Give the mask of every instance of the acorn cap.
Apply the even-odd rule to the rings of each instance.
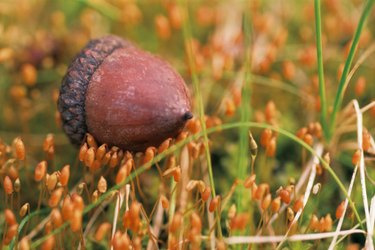
[[[115,50],[133,45],[120,38],[115,36],[107,36],[102,38],[91,40],[80,52],[71,63],[64,78],[63,78],[58,101],[58,109],[60,113],[64,131],[68,136],[72,144],[79,145],[81,144],[88,130],[87,130],[85,110],[85,101],[87,89],[92,76],[104,60],[107,57],[112,54]]]

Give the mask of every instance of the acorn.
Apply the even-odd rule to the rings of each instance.
[[[68,68],[67,72],[63,79],[58,100],[58,106],[64,130],[72,143],[76,145],[82,144],[86,133],[90,133],[100,143],[105,143],[111,146],[117,146],[123,149],[135,152],[144,151],[147,147],[159,145],[168,138],[177,136],[184,127],[187,121],[192,118],[191,104],[187,87],[183,79],[168,63],[153,55],[138,48],[128,41],[116,36],[111,35],[90,41],[75,58]]]

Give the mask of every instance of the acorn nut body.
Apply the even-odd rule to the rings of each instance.
[[[88,131],[98,142],[117,146],[125,150],[138,152],[143,151],[150,146],[157,146],[170,137],[175,137],[183,128],[186,122],[192,117],[190,100],[187,88],[182,78],[169,64],[157,57],[136,47],[127,41],[115,36],[108,36],[90,41],[82,51],[78,54],[69,67],[63,80],[58,101],[58,109],[61,115],[64,130],[73,144],[80,145]]]

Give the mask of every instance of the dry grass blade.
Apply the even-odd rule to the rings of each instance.
[[[232,237],[224,238],[225,242],[230,245],[243,244],[256,244],[267,243],[280,242],[285,240],[285,236],[284,235],[280,236],[244,236]],[[293,235],[287,237],[287,241],[307,241],[316,240],[334,237],[336,234],[336,232],[328,232],[324,233],[304,234]],[[360,233],[361,234],[366,234],[366,232],[362,230],[356,229],[352,229],[350,230],[344,230],[339,232],[339,235],[348,235]]]
[[[297,222],[303,211],[303,209],[306,205],[311,193],[314,183],[316,175],[316,165],[319,164],[319,160],[318,156],[321,156],[323,152],[323,144],[319,144],[314,147],[314,149],[317,155],[313,157],[312,162],[312,163],[309,168],[310,169],[310,173],[305,192],[303,202],[303,208],[298,211],[295,215],[293,220],[289,226],[289,227],[285,235],[285,239],[281,241],[278,246],[277,249],[281,249],[280,248],[285,241],[286,241],[290,231],[295,223]]]
[[[366,183],[364,156],[362,145],[363,141],[362,139],[363,129],[362,113],[359,107],[358,101],[353,99],[353,103],[357,117],[357,132],[358,148],[360,151],[360,158],[359,165],[360,177],[362,193],[363,204],[365,213],[367,230],[366,244],[369,248],[370,249],[374,249],[372,235],[369,234],[370,228],[371,227],[370,222],[370,217],[368,201],[366,187]]]
[[[342,216],[339,220],[338,224],[336,228],[336,234],[333,238],[333,239],[329,247],[329,250],[331,250],[335,248],[336,242],[338,237],[340,233],[341,228],[344,220],[348,205],[348,199],[345,199],[343,215]],[[350,184],[348,190],[348,195],[351,196],[357,171],[358,170],[358,166],[356,166],[353,172]]]

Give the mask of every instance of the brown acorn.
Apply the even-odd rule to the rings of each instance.
[[[178,136],[188,119],[192,118],[191,105],[187,88],[181,76],[166,62],[155,56],[136,47],[127,41],[115,36],[107,36],[89,42],[71,63],[63,80],[58,101],[58,109],[61,114],[64,130],[73,144],[80,145],[83,141],[86,133],[92,134],[99,143],[106,143],[110,145],[115,145],[125,150],[136,151],[143,151],[150,146],[159,146],[166,138]]]

